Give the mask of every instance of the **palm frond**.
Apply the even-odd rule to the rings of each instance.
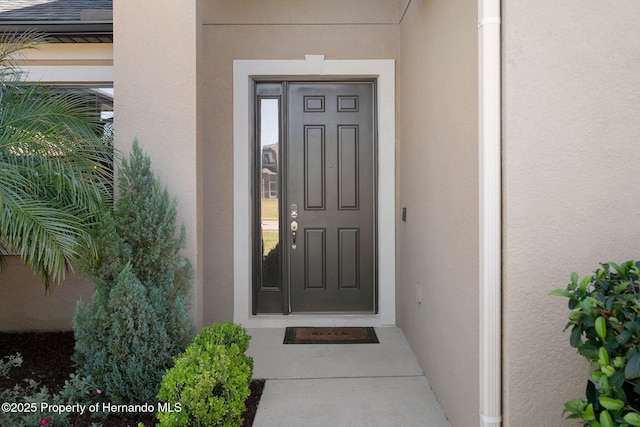
[[[40,200],[24,197],[15,197],[4,193],[2,209],[0,213],[0,236],[9,250],[20,255],[34,271],[43,277],[47,288],[52,281],[59,282],[64,279],[67,271],[72,271],[72,263],[80,254],[80,250],[90,250],[95,253],[96,249],[89,234],[83,224],[90,222],[90,215],[81,209],[68,206],[63,209],[57,206],[53,206],[45,200]]]
[[[23,74],[18,65],[19,60],[22,59],[22,52],[28,49],[36,48],[37,46],[45,41],[45,35],[36,31],[27,31],[25,32],[13,32],[5,33],[0,35],[0,81],[3,82],[7,79],[13,81],[16,77],[20,78]]]
[[[47,288],[52,281],[60,282],[71,268],[72,262],[83,253],[97,254],[90,234],[110,195],[112,180],[113,149],[103,142],[100,119],[93,110],[87,107],[85,100],[73,93],[63,94],[36,84],[26,84],[16,62],[20,52],[43,41],[42,37],[34,33],[0,36],[0,260],[4,249],[21,255],[34,271],[43,277]]]

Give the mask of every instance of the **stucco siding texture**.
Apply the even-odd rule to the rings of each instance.
[[[504,411],[505,427],[580,425],[576,422],[563,420],[563,403],[569,399],[583,398],[590,368],[569,344],[569,335],[563,332],[568,312],[566,299],[548,296],[549,290],[565,287],[573,270],[582,277],[594,271],[600,262],[638,259],[640,254],[640,199],[635,194],[640,185],[639,163],[640,105],[640,29],[636,21],[640,13],[640,3],[633,0],[586,2],[577,0],[558,2],[544,1],[505,2],[503,9],[503,227]]]
[[[399,20],[400,8],[397,0],[324,0],[320,1],[314,0],[248,0],[240,2],[233,0],[209,0],[203,4],[204,24],[245,25],[249,24],[266,25],[290,25],[342,24],[397,24]]]
[[[42,279],[38,276],[34,275],[18,256],[6,256],[0,280],[0,331],[4,332],[17,331],[67,331],[72,330],[74,313],[78,299],[82,300],[85,304],[91,301],[94,288],[92,283],[81,276],[70,274],[62,284],[52,284],[48,293],[45,293],[45,287]]]
[[[399,325],[403,330],[452,426],[459,427],[478,425],[479,398],[478,392],[478,119],[477,2],[467,0],[424,1],[412,0],[401,24],[401,52],[398,70],[399,105],[398,112],[399,142],[398,168],[400,205],[407,208],[406,222],[398,221],[397,313]],[[417,303],[417,286],[422,287],[422,303]]]
[[[203,29],[203,70],[202,77],[203,99],[203,134],[204,232],[204,323],[232,318],[233,296],[233,257],[231,249],[233,245],[233,90],[233,59],[304,59],[306,54],[326,55],[326,59],[396,59],[398,50],[398,26],[383,24],[325,25],[264,25],[204,24]],[[271,2],[260,2],[269,4],[259,6],[268,10]],[[320,10],[320,6],[316,2],[313,10]]]
[[[145,153],[149,155],[154,173],[177,201],[178,225],[184,224],[187,241],[183,253],[191,262],[195,270],[194,289],[190,303],[192,319],[196,325],[202,326],[202,237],[201,228],[200,129],[199,84],[198,75],[201,22],[198,2],[186,2],[175,0],[163,2],[161,7],[151,0],[128,1],[114,0],[114,123],[116,148],[126,156],[134,140],[138,140]]]

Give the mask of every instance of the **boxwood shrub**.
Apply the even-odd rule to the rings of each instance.
[[[628,261],[619,265],[614,263],[605,263],[591,275],[580,280],[576,273],[571,274],[571,282],[566,289],[553,290],[550,294],[568,297],[569,320],[566,328],[571,330],[570,345],[576,348],[581,355],[591,361],[591,369],[585,392],[585,398],[571,400],[565,403],[565,410],[570,417],[583,420],[585,426],[597,427],[640,426],[640,262]]]
[[[253,366],[253,359],[245,354],[250,338],[245,329],[238,325],[229,322],[221,324],[215,324],[205,329],[193,339],[184,352],[175,358],[175,365],[164,374],[157,398],[167,411],[156,413],[161,426],[239,426],[242,422],[242,414],[245,410],[245,400],[249,397]]]

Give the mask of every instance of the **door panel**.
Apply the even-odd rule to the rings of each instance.
[[[349,288],[354,289],[359,288],[359,244],[360,240],[359,235],[359,229],[338,229],[339,237],[339,289],[345,289]]]
[[[325,208],[325,151],[324,126],[305,126],[304,143],[304,160],[305,208],[307,210],[321,210]]]
[[[358,203],[359,199],[358,195],[359,185],[358,169],[359,164],[358,135],[358,126],[353,125],[347,126],[339,126],[338,155],[338,191],[339,209],[358,209]]]
[[[302,83],[292,82],[287,85],[287,145],[285,158],[287,163],[286,196],[287,204],[298,208],[295,219],[288,213],[283,225],[285,247],[288,254],[290,307],[292,312],[375,312],[375,144],[373,98],[373,83]],[[289,224],[294,220],[297,224],[297,231],[293,232]]]
[[[305,276],[304,287],[307,289],[326,289],[326,229],[313,229],[307,228],[304,230],[305,236],[304,240]]]

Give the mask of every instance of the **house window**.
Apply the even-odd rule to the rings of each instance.
[[[87,110],[95,112],[95,116],[100,125],[103,142],[113,148],[113,116],[114,118],[113,103],[114,92],[112,86],[102,85],[97,86],[89,85],[75,85],[71,86],[65,85],[52,85],[48,88],[56,93],[65,94],[72,94],[76,97],[83,100]]]
[[[93,112],[97,123],[99,124],[98,131],[104,144],[113,150],[114,135],[113,120],[114,116],[113,105],[113,95],[114,93],[112,85],[99,85],[95,86],[91,85],[42,85],[47,91],[51,91],[55,94],[65,95],[72,94],[82,101],[88,112]],[[103,165],[107,167],[113,171],[113,157],[105,158]],[[113,182],[108,189],[113,201]],[[3,255],[17,255],[19,254],[4,250]]]
[[[98,130],[101,134],[102,141],[108,147],[113,149],[114,145],[114,110],[113,106],[114,92],[112,85],[98,85],[84,84],[82,85],[48,85],[47,87],[55,93],[64,94],[71,94],[75,97],[83,101],[85,107],[88,112],[92,112],[98,125]],[[113,156],[104,160],[103,164],[113,172]],[[114,194],[112,182],[108,190],[112,201]]]
[[[256,209],[259,209],[259,223],[260,243],[258,261],[258,281],[260,290],[280,291],[282,286],[280,243],[281,238],[280,231],[280,178],[279,154],[280,148],[280,101],[279,97],[259,96],[258,113],[258,132],[257,139],[260,163],[258,169],[260,185],[260,197],[256,204]]]

